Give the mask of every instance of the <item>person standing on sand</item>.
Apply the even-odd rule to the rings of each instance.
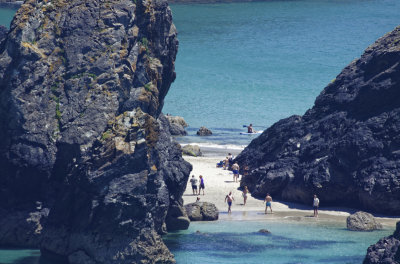
[[[232,166],[233,176],[233,180],[234,182],[238,182],[239,174],[239,170],[240,168],[238,164],[237,163],[236,161]]]
[[[200,180],[200,184],[198,194],[199,196],[202,189],[203,190],[203,194],[204,196],[204,191],[205,187],[204,183],[204,179],[202,175],[199,176]]]
[[[243,195],[242,193],[244,201],[244,205],[246,205],[247,198],[249,193],[248,187],[246,185],[243,190]]]
[[[314,217],[318,217],[318,212],[319,202],[320,202],[318,198],[317,199],[317,195],[314,194],[313,204],[314,212]]]
[[[198,181],[196,177],[195,179],[195,175],[192,175],[192,179],[191,177],[190,182],[192,187],[193,195],[197,195],[197,181]]]
[[[227,156],[226,159],[224,161],[223,169],[226,170],[229,168],[229,159]]]
[[[272,215],[272,198],[268,192],[267,195],[265,198],[264,202],[266,202],[265,213],[266,215],[267,213],[268,206],[270,208],[271,212]]]
[[[226,202],[228,203],[228,213],[231,213],[231,209],[232,203],[234,199],[233,194],[232,196],[232,192],[228,192],[230,193],[227,195],[226,194],[225,201]]]

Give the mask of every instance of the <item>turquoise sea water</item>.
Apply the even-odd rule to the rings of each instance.
[[[230,144],[247,144],[254,136],[239,136],[244,124],[253,123],[257,129],[264,129],[281,119],[294,114],[303,114],[307,109],[312,107],[316,97],[329,82],[336,77],[345,66],[362,54],[364,49],[381,36],[399,24],[400,0],[301,0],[279,1],[274,0],[262,2],[220,4],[172,5],[174,20],[179,33],[180,44],[176,64],[177,78],[165,100],[164,113],[183,116],[190,125],[189,133],[193,135],[199,127],[204,125],[216,133],[212,136],[205,139],[190,136],[179,141],[199,142],[203,141]]]
[[[193,263],[228,264],[262,264],[266,263],[275,264],[320,264],[324,263],[335,264],[349,264],[362,263],[368,246],[376,242],[379,238],[390,234],[394,230],[387,230],[372,232],[353,232],[345,229],[345,225],[320,223],[301,223],[269,221],[246,221],[220,221],[216,222],[191,223],[189,230],[169,234],[164,238],[168,247],[174,254],[178,264]],[[270,231],[271,235],[264,235],[256,232],[261,229],[266,229]]]
[[[9,28],[10,24],[11,21],[17,9],[9,8],[0,7],[0,25],[4,26],[8,28]]]
[[[171,233],[164,237],[165,243],[175,256],[178,264],[196,263],[223,264],[262,264],[266,263],[275,264],[320,264],[324,263],[335,264],[360,264],[365,256],[368,246],[376,242],[379,238],[391,234],[393,230],[384,230],[372,232],[354,232],[346,230],[344,224],[321,223],[317,222],[299,223],[291,221],[267,221],[233,221],[199,222],[191,223],[188,230]],[[8,250],[0,250],[0,264],[59,264],[40,260],[40,250],[6,249]],[[271,235],[263,235],[256,232],[261,229],[266,229],[270,231]]]

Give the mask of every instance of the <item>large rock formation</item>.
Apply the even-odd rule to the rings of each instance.
[[[178,44],[170,10],[166,1],[96,0],[45,1],[27,0],[18,11],[7,36],[0,46],[0,181],[0,245],[40,246],[44,255],[60,257],[72,263],[173,263],[173,257],[158,236],[166,231],[165,219],[172,223],[182,216],[169,214],[170,208],[183,207],[181,198],[192,166],[182,159],[180,146],[170,138],[168,121],[161,114],[164,98],[175,76],[174,65]]]
[[[251,143],[236,159],[243,169],[247,164],[250,169],[249,175],[244,177],[241,184],[248,186],[252,194],[263,197],[268,192],[274,196],[287,201],[299,202],[311,205],[313,194],[318,194],[322,205],[344,205],[387,214],[400,214],[400,59],[400,28],[398,27],[371,45],[360,58],[349,64],[322,92],[315,101],[315,105],[302,116],[292,116],[273,125]]]
[[[349,230],[358,231],[371,231],[379,229],[382,229],[382,225],[378,222],[376,220],[373,215],[365,212],[359,211],[347,217],[346,222],[347,227]]]
[[[396,264],[400,263],[400,222],[397,222],[396,229],[393,235],[381,239],[375,244],[370,246],[367,251],[367,254],[362,264]]]
[[[215,204],[207,202],[194,202],[196,203],[191,203],[184,206],[186,210],[188,216],[191,221],[213,221],[218,220],[219,214],[219,212]]]

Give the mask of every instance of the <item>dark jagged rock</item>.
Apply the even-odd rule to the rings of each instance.
[[[197,202],[185,205],[185,208],[188,216],[191,221],[213,221],[218,220],[219,214],[219,212],[217,208],[214,204],[206,202]]]
[[[180,201],[176,201],[174,205],[171,205],[166,218],[166,225],[167,229],[171,231],[176,230],[184,230],[188,229],[190,222],[186,210],[183,206],[183,202],[181,199]]]
[[[199,146],[197,145],[185,145],[182,149],[183,154],[186,155],[195,157],[202,156],[202,153]]]
[[[174,65],[178,44],[170,10],[166,1],[97,0],[45,1],[26,0],[17,13],[5,41],[0,48],[0,185],[0,241],[1,245],[40,247],[43,255],[59,257],[71,263],[173,263],[174,259],[159,236],[166,231],[166,218],[172,221],[174,217],[169,211],[179,206],[192,167],[182,159],[180,145],[171,139],[169,123],[161,113],[163,102],[171,83],[175,78]]]
[[[400,222],[397,222],[396,229],[395,233],[391,236],[380,239],[376,244],[370,246],[367,251],[367,254],[362,264],[396,264],[400,263],[400,235],[399,237],[400,231]]]
[[[208,136],[212,135],[212,131],[207,128],[203,126],[197,131],[197,135],[200,136]]]
[[[325,88],[315,101],[315,105],[302,116],[293,116],[276,123],[255,139],[249,145],[236,159],[243,169],[247,164],[250,169],[250,174],[242,179],[241,186],[247,185],[253,195],[263,197],[267,192],[284,200],[312,204],[312,196],[316,193],[324,205],[341,205],[389,214],[400,214],[400,53],[400,27],[379,39],[367,49],[360,59],[354,61],[343,70],[332,83]]]
[[[178,136],[183,136],[187,135],[187,132],[185,131],[185,127],[189,126],[188,125],[182,117],[176,116],[167,115],[166,117],[168,120],[170,124],[170,131],[171,135]]]
[[[359,211],[347,217],[346,221],[347,227],[349,230],[358,231],[370,231],[380,229],[382,229],[382,225],[376,221],[376,220],[373,215],[368,213]]]
[[[7,36],[8,30],[7,28],[1,25],[0,26],[0,45]]]

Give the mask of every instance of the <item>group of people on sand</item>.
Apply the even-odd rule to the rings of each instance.
[[[228,156],[226,156],[225,160],[221,161],[218,164],[217,162],[217,167],[221,167],[225,170],[232,170],[233,174],[233,182],[239,182],[239,173],[240,167],[237,162],[233,162],[234,157],[233,156],[231,153],[228,153]],[[248,169],[247,165],[245,169],[245,170]]]
[[[201,194],[201,190],[203,191],[203,195],[205,195],[204,189],[205,189],[204,179],[202,175],[199,176],[200,182],[199,188],[198,186],[197,188],[198,179],[194,176],[196,175],[192,175],[192,179],[191,177],[190,182],[192,187],[193,195],[199,195]]]
[[[265,198],[264,201],[265,205],[266,203],[265,210],[265,214],[267,214],[268,210],[269,207],[271,214],[273,213],[272,208],[272,198],[268,192]],[[225,198],[225,202],[227,202],[228,206],[228,213],[231,213],[231,207],[234,200],[235,200],[231,191],[229,194],[227,194]],[[318,217],[318,210],[320,201],[316,194],[315,196],[314,194],[313,201],[314,217]],[[249,193],[248,187],[246,185],[243,189],[242,194],[244,200],[244,204],[242,205],[246,205],[247,200]]]

